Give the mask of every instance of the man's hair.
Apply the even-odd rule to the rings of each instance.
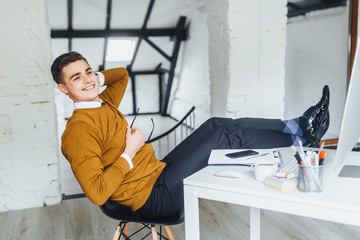
[[[63,83],[62,76],[62,69],[66,66],[71,63],[79,60],[83,60],[87,62],[86,58],[83,57],[80,53],[73,51],[72,52],[66,53],[63,54],[56,58],[53,63],[51,67],[51,71],[54,81],[58,84],[59,84]]]

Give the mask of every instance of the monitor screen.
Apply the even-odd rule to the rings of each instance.
[[[352,69],[347,95],[344,111],[340,132],[335,160],[335,171],[337,172],[341,170],[344,165],[346,158],[360,137],[360,61],[360,49],[359,51],[360,37],[357,42],[357,46]],[[352,169],[358,171],[360,176],[360,167],[356,168],[358,169]],[[353,166],[355,168],[358,166]],[[360,158],[359,161],[360,164]]]

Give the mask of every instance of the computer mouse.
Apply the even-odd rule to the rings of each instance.
[[[216,172],[213,175],[217,177],[232,178],[239,178],[243,176],[244,175],[240,172],[232,170],[220,170]]]

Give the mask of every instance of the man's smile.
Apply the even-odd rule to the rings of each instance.
[[[82,89],[85,91],[87,91],[92,89],[95,88],[95,84],[93,84],[85,88]]]

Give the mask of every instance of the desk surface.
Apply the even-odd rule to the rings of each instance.
[[[210,199],[248,206],[254,207],[303,216],[316,218],[360,226],[360,193],[359,189],[360,185],[360,179],[339,178],[333,170],[333,161],[336,151],[327,149],[324,168],[324,184],[323,192],[319,193],[305,193],[298,190],[294,190],[286,192],[280,192],[265,186],[264,184],[255,180],[249,167],[239,166],[209,166],[190,176],[184,180],[184,184],[189,186],[196,187],[196,192],[200,198]],[[229,169],[242,172],[243,176],[237,179],[221,178],[212,175],[220,169]],[[285,162],[290,160],[293,153],[290,148],[280,148]],[[358,161],[357,165],[360,165],[360,153],[352,152],[348,158],[350,162]]]

